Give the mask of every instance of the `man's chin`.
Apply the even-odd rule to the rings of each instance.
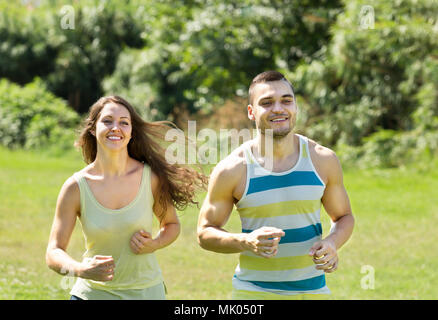
[[[282,130],[264,129],[266,130],[261,130],[261,133],[266,136],[266,135],[271,136],[275,139],[279,140],[287,137],[292,131],[292,129]]]
[[[273,139],[280,140],[287,137],[291,132],[291,130],[287,131],[286,133],[286,131],[276,132],[274,130],[273,135]]]

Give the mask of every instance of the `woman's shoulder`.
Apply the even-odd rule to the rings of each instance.
[[[80,194],[80,186],[79,186],[81,178],[86,177],[89,173],[90,165],[87,165],[87,166],[78,171],[73,173],[69,178],[67,178],[62,187],[61,190],[60,194],[64,196],[74,197],[75,198],[79,198]]]
[[[66,179],[66,180],[61,188],[59,195],[59,201],[73,205],[76,207],[80,202],[80,190],[76,174],[73,174],[73,175]]]
[[[80,170],[72,174],[72,175],[69,179],[71,178],[76,181],[82,177],[84,177],[91,174],[92,166],[92,164],[89,164]]]

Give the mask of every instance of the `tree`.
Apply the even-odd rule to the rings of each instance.
[[[299,3],[284,1],[251,1],[242,0],[229,3],[221,3],[214,1],[189,1],[179,2],[163,1],[148,8],[145,23],[149,32],[147,46],[138,50],[126,50],[121,55],[114,74],[105,81],[105,92],[124,91],[129,99],[134,101],[139,88],[144,87],[150,97],[139,102],[146,113],[161,117],[174,113],[177,108],[187,109],[191,113],[199,111],[209,112],[223,104],[226,99],[246,96],[250,80],[259,72],[280,67],[293,68],[301,61],[309,62],[318,57],[318,52],[323,45],[329,41],[328,27],[334,20],[341,7],[337,1],[325,2],[307,1]]]
[[[377,164],[398,165],[407,159],[402,154],[409,154],[408,150],[414,148],[421,153],[425,145],[436,146],[432,138],[437,135],[422,135],[437,129],[438,102],[437,97],[438,83],[436,75],[438,64],[438,44],[437,29],[438,4],[434,1],[425,1],[417,2],[406,0],[393,3],[376,0],[374,1],[351,1],[347,3],[345,12],[339,15],[331,30],[332,40],[323,51],[325,55],[309,64],[303,64],[288,74],[294,82],[301,101],[301,108],[307,134],[329,146],[343,146],[358,158],[379,154]],[[360,23],[360,10],[365,4],[374,8],[375,22],[372,29],[363,29]],[[354,151],[346,146],[363,146]],[[430,139],[430,143],[420,142],[426,136]],[[384,148],[386,142],[390,143]]]

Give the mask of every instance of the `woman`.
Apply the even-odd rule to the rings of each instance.
[[[194,170],[166,163],[164,150],[160,145],[164,136],[163,130],[169,127],[163,122],[150,123],[143,121],[128,102],[117,96],[110,96],[99,99],[92,107],[76,145],[81,147],[84,159],[88,166],[67,179],[60,191],[46,255],[46,261],[49,267],[58,273],[73,275],[78,278],[71,292],[71,299],[165,299],[165,289],[161,271],[157,262],[154,252],[171,244],[179,236],[180,226],[176,211],[184,209],[188,204],[195,203],[194,196],[197,187],[205,187],[207,178]],[[86,242],[86,250],[83,261],[76,261],[65,252],[78,216],[80,220]],[[157,217],[160,224],[160,231],[154,239],[151,234],[153,214]]]

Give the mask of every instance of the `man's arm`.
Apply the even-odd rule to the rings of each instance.
[[[245,165],[241,165],[231,164],[225,160],[218,164],[211,174],[209,183],[208,192],[201,209],[198,221],[198,241],[201,247],[207,250],[222,253],[237,253],[248,250],[267,258],[274,256],[277,253],[279,238],[285,234],[281,229],[264,227],[256,230],[250,233],[231,233],[222,228],[229,219],[234,203],[233,191],[241,179],[245,179]]]
[[[325,209],[332,221],[332,226],[329,235],[321,241],[314,244],[309,252],[318,268],[327,272],[332,272],[336,270],[338,266],[338,259],[337,250],[341,248],[350,237],[352,233],[354,225],[354,219],[351,208],[349,199],[343,183],[343,175],[341,165],[334,152],[326,148],[322,148],[320,162],[323,170],[327,177],[326,189],[322,198],[322,203]]]

